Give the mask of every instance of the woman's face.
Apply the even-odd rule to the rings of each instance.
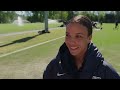
[[[84,55],[87,49],[88,43],[90,43],[91,39],[91,35],[89,36],[88,37],[88,32],[86,27],[82,25],[81,25],[78,23],[71,23],[67,25],[66,28],[66,33],[65,42],[70,52],[73,56],[79,56]]]

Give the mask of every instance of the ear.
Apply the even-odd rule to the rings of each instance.
[[[91,34],[88,38],[88,43],[90,43],[92,38],[92,36]]]

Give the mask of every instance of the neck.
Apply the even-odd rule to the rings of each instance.
[[[84,60],[84,56],[86,55],[80,55],[82,56],[78,55],[80,56],[74,56],[75,62],[76,65],[78,69],[82,67],[82,64]]]

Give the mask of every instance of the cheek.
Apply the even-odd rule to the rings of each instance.
[[[65,42],[67,46],[69,45],[70,41],[66,39],[65,38]]]
[[[77,40],[71,41],[66,39],[65,42],[68,47],[72,46],[81,47],[86,46],[83,44],[85,43],[79,40]]]
[[[80,47],[80,48],[84,48],[83,49],[87,47],[89,42],[86,40],[83,40],[76,42],[76,45]]]
[[[72,45],[72,46],[76,44],[76,42],[77,41],[66,38],[65,41],[66,45],[69,45],[67,46],[71,45]]]

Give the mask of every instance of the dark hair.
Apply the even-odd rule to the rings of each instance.
[[[72,18],[72,19],[67,22],[67,26],[69,23],[78,23],[86,27],[87,27],[88,32],[88,36],[92,35],[92,22],[88,17],[81,15],[79,15]]]

